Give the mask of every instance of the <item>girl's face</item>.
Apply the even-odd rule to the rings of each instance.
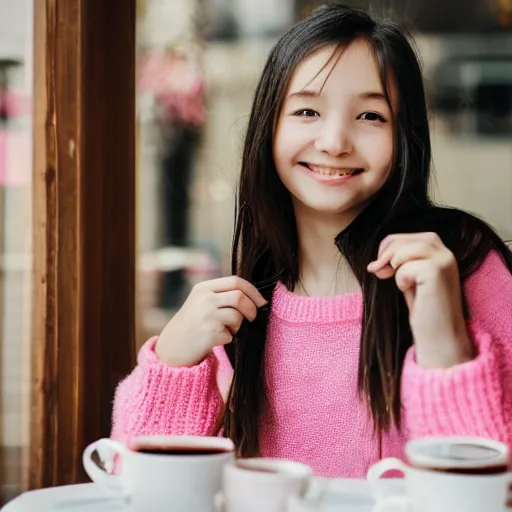
[[[321,214],[340,216],[340,221],[348,225],[365,207],[374,194],[384,185],[390,172],[393,153],[393,128],[392,113],[385,98],[378,69],[367,43],[361,39],[346,47],[339,59],[335,58],[326,66],[336,48],[328,47],[318,51],[303,61],[293,75],[277,125],[273,148],[274,161],[279,177],[291,194],[296,214],[317,212]]]

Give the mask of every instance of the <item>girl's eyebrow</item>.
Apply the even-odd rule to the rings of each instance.
[[[387,101],[385,96],[382,92],[378,91],[367,91],[365,92],[359,93],[357,96],[363,99],[375,99]]]
[[[309,98],[316,97],[320,96],[321,92],[312,90],[302,89],[302,90],[295,92],[289,94],[287,98],[288,99],[296,97],[303,98]]]
[[[303,98],[309,98],[321,96],[321,92],[313,90],[304,89],[299,91],[295,92],[289,94],[287,98],[288,99],[296,97]],[[386,101],[386,97],[382,92],[378,91],[365,91],[357,94],[357,97],[363,99],[375,99],[382,100]]]

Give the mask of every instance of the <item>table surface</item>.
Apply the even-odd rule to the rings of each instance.
[[[24,493],[3,507],[0,512],[53,512],[58,510],[62,512],[70,512],[76,510],[82,512],[100,512],[121,511],[125,508],[121,501],[107,495],[104,491],[94,484],[81,484],[79,485],[74,485],[44,489]]]
[[[44,489],[25,493],[7,504],[1,510],[1,512],[118,512],[126,511],[126,507],[121,500],[110,496],[96,485],[91,483]],[[370,494],[370,489],[367,481],[358,479],[329,479],[315,478],[315,485],[320,485],[325,492],[335,494]],[[383,485],[391,491],[396,491],[403,485],[402,481],[386,482],[382,480]]]

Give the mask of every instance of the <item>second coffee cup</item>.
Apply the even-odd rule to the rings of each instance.
[[[286,512],[289,496],[304,496],[309,488],[312,476],[312,469],[306,465],[286,460],[259,458],[240,459],[233,463],[226,465],[224,469],[223,488],[222,494],[218,499],[219,509],[225,512]]]

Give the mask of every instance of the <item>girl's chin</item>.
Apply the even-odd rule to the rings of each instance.
[[[310,216],[312,213],[324,216],[336,216],[340,218],[340,221],[347,220],[350,222],[364,209],[364,204],[360,203],[342,203],[338,202],[328,203],[324,201],[311,201],[309,197],[308,200],[302,201],[295,201],[295,209],[297,214],[303,211],[305,215],[308,211]]]

